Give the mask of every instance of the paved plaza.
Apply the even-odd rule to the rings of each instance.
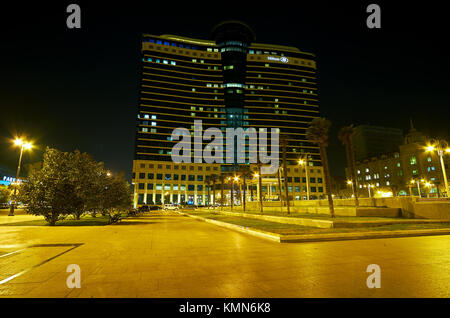
[[[195,220],[181,215],[147,215],[123,220],[120,224],[105,226],[13,226],[0,223],[0,296],[5,297],[234,297],[445,297],[450,297],[450,236],[441,236],[307,243],[276,243]],[[369,264],[378,264],[381,269],[381,289],[369,289],[366,284],[367,276],[366,269]],[[78,264],[81,269],[81,288],[69,289],[65,283],[69,274],[65,271],[69,264]]]

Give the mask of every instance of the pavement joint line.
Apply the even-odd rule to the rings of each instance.
[[[31,270],[36,268],[62,255],[67,253],[72,250],[84,244],[82,243],[77,243],[73,244],[40,244],[32,245],[26,248],[39,247],[46,247],[53,246],[51,247],[60,246],[73,246],[73,247],[54,256],[45,260],[42,262],[36,265],[34,265],[20,272],[10,276],[0,281],[0,285],[1,285],[30,271]]]
[[[291,243],[312,242],[331,241],[356,240],[387,238],[414,237],[422,236],[445,235],[450,235],[450,229],[436,229],[414,230],[403,230],[368,232],[344,233],[307,234],[291,235],[285,235],[263,231],[261,230],[242,226],[230,223],[188,214],[183,212],[176,212],[178,213],[196,219],[234,230],[281,243]]]
[[[12,255],[13,255],[22,251],[26,249],[25,248],[23,249],[17,250],[12,252],[0,255],[0,258],[6,257]]]

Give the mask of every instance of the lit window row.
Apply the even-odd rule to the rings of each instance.
[[[198,48],[197,46],[184,44],[172,42],[159,40],[149,39],[144,39],[143,42],[148,42],[163,45],[171,46],[176,47],[189,49],[198,50]]]
[[[146,62],[151,62],[167,64],[176,65],[176,62],[174,61],[165,60],[149,58],[143,58],[143,59],[144,62],[148,61]]]

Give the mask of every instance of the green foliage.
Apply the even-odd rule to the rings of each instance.
[[[69,215],[73,215],[78,220],[83,213],[90,212],[100,212],[104,214],[109,214],[115,212],[119,209],[125,209],[131,206],[131,190],[123,176],[109,176],[102,163],[98,163],[88,154],[77,151],[71,153],[59,151],[55,149],[47,148],[44,154],[42,168],[31,170],[28,180],[21,185],[20,194],[20,201],[28,205],[27,213],[44,216],[45,220],[52,225]]]
[[[307,129],[306,134],[306,139],[312,142],[325,147],[328,146],[328,132],[331,125],[330,121],[324,118],[315,118]]]
[[[11,195],[11,191],[8,186],[1,185],[0,188],[0,203],[7,203],[9,200]]]

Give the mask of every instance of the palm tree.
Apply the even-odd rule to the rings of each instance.
[[[207,196],[208,200],[207,199],[209,207],[211,206],[210,197],[210,186],[211,182],[209,176],[206,176],[206,180],[205,181],[207,189],[208,197]],[[206,201],[205,199],[205,203],[206,205]]]
[[[287,136],[280,138],[280,144],[282,148],[283,167],[284,181],[285,194],[286,198],[287,210],[287,214],[290,214],[290,204],[288,188],[287,169],[286,150],[288,144],[287,137]]]
[[[225,176],[222,174],[220,174],[219,177],[219,179],[221,183],[221,210],[223,210],[224,198],[224,188]]]
[[[329,206],[331,217],[335,217],[333,201],[330,189],[331,189],[330,184],[331,180],[328,163],[326,148],[328,145],[328,133],[331,123],[330,121],[325,118],[315,118],[311,123],[306,132],[306,139],[313,143],[317,144],[319,146],[321,159],[323,164],[326,193],[328,197]]]
[[[263,213],[263,209],[262,192],[262,181],[261,168],[261,164],[258,160],[257,164],[258,168],[258,174],[259,192],[259,199],[260,211],[262,215]]]
[[[357,182],[355,170],[355,158],[353,144],[353,137],[355,133],[355,130],[352,124],[348,126],[345,126],[340,129],[338,137],[340,141],[344,144],[346,149],[347,163],[350,170],[352,185],[354,195],[355,203],[355,207],[358,208],[359,204],[357,188]]]
[[[282,193],[281,176],[280,169],[283,169],[279,165],[277,173],[278,183],[278,190],[280,202],[280,210],[282,214],[283,208],[283,202]]]
[[[239,172],[243,180],[243,190],[241,196],[242,196],[243,210],[245,213],[246,209],[246,179],[250,178],[252,177],[250,169],[250,166],[246,164],[247,165],[243,165],[239,166]]]
[[[216,198],[215,191],[215,185],[217,180],[217,176],[216,174],[212,174],[210,177],[211,182],[212,182],[213,198],[213,206],[214,210],[216,206],[215,200]]]

